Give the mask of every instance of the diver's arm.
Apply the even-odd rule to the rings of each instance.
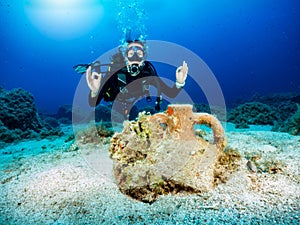
[[[156,87],[161,93],[163,93],[169,97],[172,98],[176,97],[179,93],[185,84],[185,81],[187,77],[188,70],[187,63],[184,61],[182,66],[178,67],[176,71],[176,83],[172,86],[174,87],[170,87],[164,83],[164,82],[158,75],[154,67],[153,68],[152,77],[153,75],[152,85]]]
[[[102,98],[100,94],[96,95],[98,96],[92,97],[92,93],[90,91],[88,98],[89,105],[92,107],[96,107],[101,102]]]
[[[170,98],[174,98],[178,95],[182,88],[183,87],[177,87],[174,83],[173,87],[169,87],[161,78],[157,76],[158,77],[154,77],[154,82],[151,84],[160,90],[160,93],[163,93]]]

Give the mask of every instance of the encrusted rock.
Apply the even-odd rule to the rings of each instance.
[[[1,106],[0,115],[0,119],[6,128],[10,130],[17,129],[24,131],[29,129],[37,132],[42,129],[42,124],[37,114],[37,110],[35,105],[33,96],[29,92],[19,88],[8,91],[2,90],[0,94],[0,100]]]
[[[27,91],[20,88],[17,89],[7,90],[0,88],[0,106],[1,104],[0,113],[0,141],[8,143],[16,142],[22,139],[31,138],[43,138],[54,135],[55,136],[59,136],[64,135],[60,128],[59,125],[55,119],[42,120],[39,116],[34,102],[34,98],[32,94]]]
[[[273,125],[275,121],[279,119],[279,117],[278,113],[275,109],[275,108],[260,102],[249,102],[239,106],[231,111],[228,116],[228,121],[236,124],[236,128],[247,128],[247,125],[253,124],[256,125]]]
[[[275,131],[287,132],[293,135],[300,135],[300,106],[298,103],[297,106],[297,110],[292,116],[282,123],[279,123],[274,126],[273,126],[272,130]]]
[[[175,105],[169,105],[166,112],[153,115],[140,114],[138,121],[125,121],[123,131],[114,135],[111,140],[110,153],[111,157],[114,161],[114,174],[116,182],[121,192],[127,195],[144,202],[153,202],[161,195],[167,194],[188,193],[195,193],[199,194],[211,191],[215,185],[215,169],[218,166],[220,157],[224,154],[223,150],[226,144],[223,127],[216,117],[206,113],[192,113],[192,105]],[[214,143],[209,143],[200,137],[195,135],[194,124],[204,124],[212,128],[214,135]]]

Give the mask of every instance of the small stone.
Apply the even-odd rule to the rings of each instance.
[[[253,162],[249,160],[248,160],[246,164],[247,167],[250,172],[255,173],[257,172],[257,169],[254,163],[255,162]]]

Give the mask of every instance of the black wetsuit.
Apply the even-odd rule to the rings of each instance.
[[[111,75],[108,74],[102,79],[99,94],[93,98],[89,94],[89,102],[90,106],[96,106],[100,103],[102,99],[107,102],[111,102],[115,100],[124,101],[131,100],[132,102],[136,100],[141,97],[146,96],[149,92],[147,87],[151,86],[151,85],[156,87],[158,91],[159,96],[162,92],[169,97],[173,98],[177,96],[181,89],[182,88],[177,88],[175,84],[171,87],[167,86],[159,77],[153,65],[149,61],[145,61],[143,67],[140,72],[137,76],[133,76],[128,72],[126,67],[124,67],[115,73]]]

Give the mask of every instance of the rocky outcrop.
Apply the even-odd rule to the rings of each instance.
[[[230,111],[227,117],[227,121],[230,122],[235,123],[236,128],[249,128],[249,125],[273,125],[272,130],[273,131],[287,132],[293,135],[300,135],[299,120],[299,111],[300,94],[294,93],[286,93],[284,94],[273,94],[265,96],[261,96],[257,95],[253,97],[251,102],[244,103],[238,106]]]
[[[76,123],[83,123],[88,121],[88,117],[89,115],[83,110],[79,107],[74,107],[71,105],[67,104],[65,105],[61,105],[58,109],[57,113],[54,115],[52,116],[54,117],[60,121],[61,123],[68,124],[72,124],[72,120],[73,121]]]
[[[0,119],[5,127],[6,127],[10,130],[16,129],[20,129],[22,131],[28,130],[28,129],[32,130],[36,132],[40,131],[43,126],[37,115],[37,111],[32,94],[24,90],[19,88],[20,89],[14,89],[10,91],[6,91],[2,89],[0,93],[0,105],[1,103]]]
[[[52,135],[61,135],[63,134],[59,126],[53,127],[53,120],[51,123],[41,120],[38,114],[36,106],[34,100],[33,95],[27,91],[19,88],[17,89],[13,89],[8,91],[1,88],[0,91],[0,103],[1,107],[0,112],[0,137],[1,141],[9,143],[20,140],[26,138],[41,138],[46,137]]]
[[[293,115],[283,122],[281,122],[275,123],[272,129],[272,131],[288,132],[289,133],[293,135],[300,135],[300,106],[298,103],[297,105],[297,110]]]
[[[235,123],[237,128],[247,128],[249,124],[256,125],[273,125],[275,120],[276,122],[279,118],[277,113],[275,109],[263,103],[257,102],[250,102],[241,105],[237,107],[230,112],[228,116],[228,122],[230,122]]]

